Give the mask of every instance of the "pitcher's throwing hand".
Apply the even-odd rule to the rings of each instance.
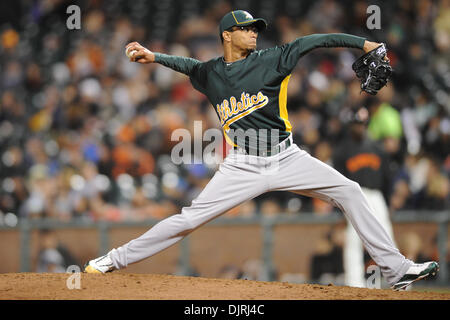
[[[154,53],[137,42],[130,42],[125,48],[125,53],[130,60],[132,62],[136,62],[140,63],[145,64],[151,63],[155,61],[155,58]]]

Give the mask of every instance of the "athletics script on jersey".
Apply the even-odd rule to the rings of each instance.
[[[216,109],[218,113],[222,127],[227,133],[230,129],[229,126],[236,121],[248,115],[254,111],[267,105],[270,99],[261,92],[250,96],[250,94],[242,91],[241,97],[239,101],[233,96],[228,99],[224,99],[221,105],[217,104]]]

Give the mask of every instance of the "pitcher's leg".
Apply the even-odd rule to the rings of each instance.
[[[364,250],[360,239],[356,232],[351,224],[348,224],[346,230],[346,240],[343,253],[344,269],[345,273],[346,285],[357,287],[365,287]],[[375,190],[362,187],[362,190],[372,210],[371,211],[381,224],[388,234],[395,245],[392,227],[387,206],[383,196],[379,190]]]
[[[245,201],[255,197],[267,190],[267,185],[263,177],[245,169],[245,165],[241,168],[231,166],[223,164],[197,198],[193,200],[191,206],[182,208],[181,214],[173,215],[159,222],[141,236],[116,249],[111,250],[109,255],[116,269],[123,268],[132,263],[138,262],[155,254],[173,245],[179,241],[185,236],[202,225],[224,213],[230,209]]]
[[[112,261],[116,269],[124,268],[133,263],[140,261],[153,255],[173,245],[182,239],[186,235],[193,230],[193,226],[187,216],[183,213],[182,209],[182,213],[173,215],[161,221],[139,237],[121,246],[116,249],[112,249],[109,254]]]
[[[315,197],[329,202],[340,208],[348,220],[353,226],[368,252],[380,268],[389,284],[393,284],[402,277],[411,265],[412,261],[406,259],[398,250],[388,234],[374,216],[366,198],[358,184],[348,179],[333,168],[303,152],[298,152],[282,160],[280,174],[275,183],[271,184],[271,190],[284,190]]]
[[[369,254],[380,268],[388,283],[392,285],[399,280],[412,264],[412,261],[406,259],[398,250],[387,232],[375,217],[359,185],[352,181],[348,180],[341,185],[330,190],[324,190],[323,193],[330,197],[331,201],[342,210],[345,215],[357,232]]]

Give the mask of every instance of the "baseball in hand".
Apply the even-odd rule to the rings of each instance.
[[[125,52],[127,57],[130,58],[134,57],[132,56],[138,51],[136,50],[129,50],[132,48],[130,47],[128,48],[127,48]]]

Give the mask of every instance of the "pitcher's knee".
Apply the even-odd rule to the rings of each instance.
[[[351,180],[346,180],[344,184],[339,188],[339,193],[334,200],[341,204],[345,203],[347,201],[352,201],[357,200],[361,195],[362,197],[362,190],[359,184]]]
[[[186,235],[193,231],[201,225],[201,219],[199,219],[190,211],[190,207],[184,207],[179,215],[180,222],[182,223],[183,227],[183,231],[181,235]]]
[[[354,182],[356,181],[349,180],[347,186],[348,190],[353,194],[358,194],[362,193],[362,190],[359,184],[360,183]]]
[[[182,209],[182,212],[177,214],[172,215],[169,217],[161,221],[152,228],[156,229],[160,229],[167,234],[170,238],[182,236],[183,237],[187,235],[195,229],[196,227],[192,220],[191,215],[185,214]]]

